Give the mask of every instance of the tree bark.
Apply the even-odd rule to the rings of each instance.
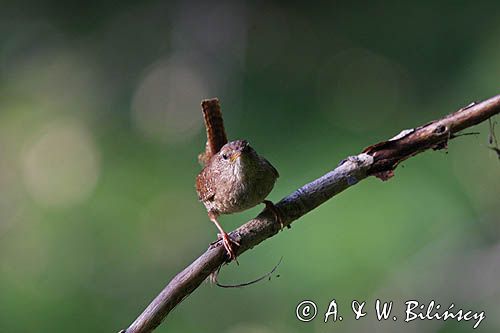
[[[381,142],[366,148],[358,155],[349,157],[340,163],[338,167],[319,178],[303,186],[281,200],[275,205],[280,210],[283,225],[288,226],[294,221],[344,190],[371,175],[386,180],[394,175],[394,170],[399,163],[426,150],[446,148],[449,140],[455,138],[458,132],[482,122],[500,112],[500,94],[480,103],[473,103],[449,115],[416,128],[405,130],[390,140]],[[181,272],[175,276],[134,322],[122,333],[142,333],[151,332],[160,325],[173,308],[189,295],[212,273],[228,260],[224,248],[219,244],[211,247]],[[239,255],[278,233],[281,228],[270,211],[264,210],[263,212],[231,233],[231,237],[241,244],[236,253]]]

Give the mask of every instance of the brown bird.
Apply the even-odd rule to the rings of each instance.
[[[231,260],[236,259],[236,252],[232,245],[240,246],[237,242],[230,239],[229,235],[224,231],[217,219],[219,215],[240,212],[262,203],[273,212],[277,221],[281,223],[279,212],[272,202],[265,199],[273,188],[276,180],[279,176],[278,171],[264,158],[253,149],[246,140],[238,140],[227,143],[220,106],[217,98],[202,101],[202,107],[207,133],[206,152],[199,155],[200,162],[205,166],[196,178],[196,188],[199,199],[205,206],[208,212],[209,219],[216,225],[220,233],[219,235]]]

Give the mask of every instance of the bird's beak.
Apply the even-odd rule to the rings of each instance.
[[[232,154],[230,158],[230,162],[233,163],[241,156],[241,152],[236,152]]]

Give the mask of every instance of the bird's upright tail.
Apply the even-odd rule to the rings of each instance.
[[[204,99],[201,104],[207,135],[207,139],[205,152],[199,154],[198,159],[201,165],[204,166],[210,159],[216,153],[227,143],[227,137],[225,132],[220,104],[218,98]]]

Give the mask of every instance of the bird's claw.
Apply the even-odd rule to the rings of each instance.
[[[233,245],[236,245],[238,248],[240,245],[240,243],[231,238],[227,233],[218,233],[218,239],[215,241],[211,243],[211,246],[215,245],[221,241],[230,259],[230,260],[234,260],[237,264],[239,264],[236,258],[236,253],[234,248]]]
[[[264,203],[266,207],[264,208],[272,212],[277,223],[278,222],[280,225],[280,230],[281,230],[285,227],[284,220],[282,216],[282,214],[278,207],[268,200],[264,200],[263,203]],[[288,228],[291,226],[287,226]]]

